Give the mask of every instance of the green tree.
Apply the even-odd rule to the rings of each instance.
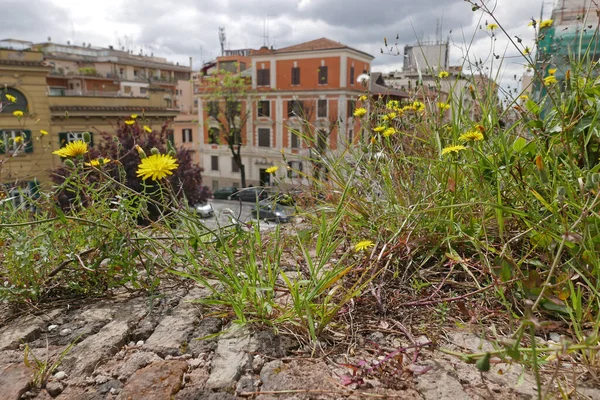
[[[249,80],[238,73],[234,73],[220,69],[216,73],[205,78],[207,85],[206,97],[209,117],[219,125],[219,131],[216,138],[209,133],[213,142],[218,142],[218,136],[223,136],[231,152],[234,161],[239,169],[242,187],[246,187],[246,180],[245,167],[242,161],[241,152],[243,145],[242,133],[250,113],[250,103],[246,98],[248,94]]]

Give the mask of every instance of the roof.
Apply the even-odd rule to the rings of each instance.
[[[38,67],[49,67],[43,63],[45,62],[39,61],[24,61],[18,60],[0,59],[0,65],[13,65],[17,66]]]
[[[404,98],[408,98],[409,96],[407,92],[397,89],[386,86],[382,76],[382,73],[378,72],[372,72],[369,81],[369,94],[373,95],[394,96]]]
[[[324,37],[318,39],[302,43],[295,45],[282,48],[274,51],[275,54],[293,53],[300,52],[320,51],[331,50],[346,49],[354,51],[360,53],[369,57],[374,58],[373,56],[367,53],[360,50],[355,49],[343,44]]]

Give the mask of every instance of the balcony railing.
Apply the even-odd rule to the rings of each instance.
[[[149,96],[145,94],[136,95],[132,92],[128,93],[124,93],[120,91],[87,90],[80,90],[60,89],[54,88],[49,90],[48,95],[55,97],[70,97],[74,96],[91,97],[125,97],[146,98]]]

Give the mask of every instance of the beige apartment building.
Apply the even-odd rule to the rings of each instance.
[[[33,186],[32,181],[43,185],[50,182],[49,171],[59,166],[62,160],[51,153],[69,142],[83,138],[83,132],[90,132],[93,141],[99,139],[98,132],[113,132],[117,121],[129,118],[131,114],[143,115],[151,127],[158,130],[167,122],[173,130],[173,139],[176,145],[183,144],[178,140],[183,138],[182,130],[194,125],[186,123],[193,110],[193,102],[190,66],[182,66],[169,62],[163,58],[133,54],[120,50],[48,43],[37,44],[9,39],[0,41],[0,135],[0,182],[12,188]],[[16,145],[13,139],[17,136],[25,137],[25,143]],[[6,94],[17,99],[16,103],[8,102]],[[23,116],[18,118],[12,114],[17,110],[23,112]]]

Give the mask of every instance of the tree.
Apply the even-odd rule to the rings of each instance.
[[[209,128],[209,138],[213,143],[218,141],[221,135],[224,137],[231,152],[234,161],[240,172],[242,187],[246,187],[246,180],[245,167],[242,161],[241,154],[241,149],[243,145],[242,133],[251,112],[251,106],[247,100],[245,106],[242,105],[247,95],[249,83],[248,79],[238,74],[223,70],[219,70],[214,74],[205,78],[207,83],[206,92],[208,115],[212,122],[216,122],[219,128],[219,132],[211,132],[211,128]]]

